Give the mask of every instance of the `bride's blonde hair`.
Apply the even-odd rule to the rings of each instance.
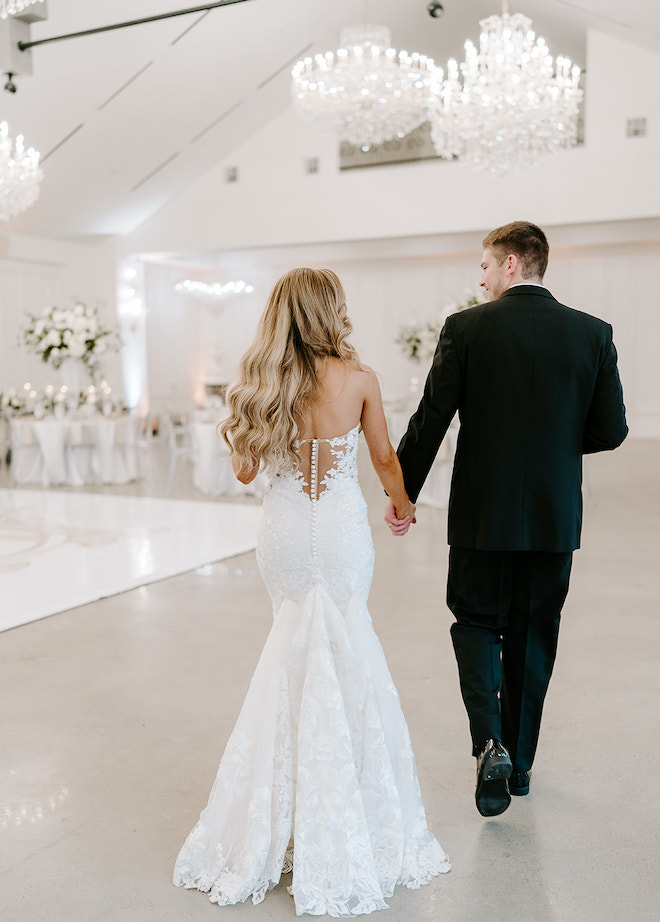
[[[347,314],[344,289],[335,273],[328,269],[295,268],[283,275],[275,284],[260,320],[255,338],[241,360],[238,378],[227,391],[228,417],[220,426],[221,434],[242,466],[249,469],[261,461],[267,469],[293,468],[299,460],[294,447],[305,411],[314,400],[319,390],[318,360],[326,356],[335,357],[355,367],[359,364],[358,354],[348,340],[352,327]]]

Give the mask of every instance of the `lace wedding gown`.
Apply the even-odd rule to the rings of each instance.
[[[399,883],[414,889],[450,868],[449,860],[427,827],[408,731],[397,694],[366,606],[373,570],[373,548],[365,504],[357,479],[358,427],[338,438],[308,440],[299,444],[300,470],[274,476],[264,498],[257,545],[258,565],[273,602],[274,621],[237,722],[226,747],[208,803],[176,859],[174,884],[208,892],[211,900],[225,906],[251,898],[255,904],[292,868],[292,893],[297,914],[351,916],[387,908],[385,900]]]

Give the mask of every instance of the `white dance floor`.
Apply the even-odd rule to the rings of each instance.
[[[60,491],[2,490],[0,499],[0,631],[50,615],[251,550],[255,547],[258,505],[182,501]]]

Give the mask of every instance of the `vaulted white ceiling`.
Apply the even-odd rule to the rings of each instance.
[[[17,94],[0,90],[0,119],[7,119],[13,134],[23,133],[28,144],[40,149],[45,177],[39,201],[29,211],[0,228],[0,232],[72,237],[129,233],[289,105],[290,66],[302,55],[336,48],[341,28],[364,19],[365,0],[246,0],[227,7],[36,47],[32,51],[33,75],[14,78]],[[587,29],[594,28],[660,54],[660,2],[650,0],[510,0],[510,10],[528,15],[536,32],[546,38],[553,54],[565,54],[584,67]],[[451,55],[461,59],[464,39],[477,39],[479,19],[500,11],[499,0],[443,0],[444,16],[436,19],[427,15],[428,0],[368,0],[368,20],[390,27],[394,46],[424,52],[443,65]],[[48,20],[32,25],[31,36],[35,40],[201,5],[201,0],[48,0]]]

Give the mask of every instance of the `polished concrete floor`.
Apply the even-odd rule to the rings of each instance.
[[[516,799],[502,817],[485,821],[474,808],[474,767],[448,632],[450,617],[443,600],[447,560],[445,512],[420,509],[419,523],[406,539],[392,539],[381,520],[382,494],[369,471],[363,478],[371,509],[377,561],[370,608],[408,717],[429,823],[454,864],[452,871],[418,891],[398,890],[380,917],[391,922],[649,922],[659,920],[660,800],[658,796],[660,668],[660,441],[630,440],[616,453],[589,458],[583,548],[576,555],[530,796]],[[205,803],[223,749],[269,627],[270,610],[252,552],[0,633],[0,917],[11,922],[144,922],[293,920],[293,902],[281,885],[260,906],[216,907],[200,893],[176,889],[170,883],[174,857]],[[181,460],[174,469],[153,449],[148,480],[116,492],[205,500],[192,489],[189,467]]]

